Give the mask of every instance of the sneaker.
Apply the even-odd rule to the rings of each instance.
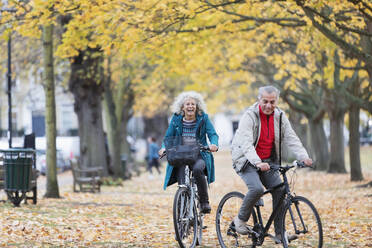
[[[298,239],[298,235],[294,234],[290,235],[288,237],[288,242],[290,242],[294,240]],[[275,243],[277,244],[281,244],[282,242],[282,238],[280,234],[275,236],[276,238]]]
[[[205,214],[209,214],[211,211],[211,207],[208,202],[204,203],[201,203],[200,208],[201,206],[201,212]]]
[[[249,230],[246,224],[247,222],[240,220],[238,216],[237,215],[234,219],[234,223],[235,227],[237,233],[244,235],[248,234],[249,232]]]

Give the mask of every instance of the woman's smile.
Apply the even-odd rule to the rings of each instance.
[[[185,116],[185,118],[190,120],[195,119],[196,115],[196,101],[194,99],[190,98],[186,99],[183,105],[182,111],[183,109]]]

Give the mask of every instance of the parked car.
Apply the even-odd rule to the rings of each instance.
[[[47,168],[46,159],[46,151],[44,150],[39,149],[37,150],[36,151],[36,168],[40,173],[42,175],[46,175]],[[68,160],[64,159],[63,156],[62,152],[59,150],[57,150],[56,153],[56,157],[57,173],[63,172],[67,170],[71,169],[70,165]]]
[[[360,144],[363,145],[372,145],[372,134],[371,136],[367,137],[369,136],[365,137],[360,137]]]

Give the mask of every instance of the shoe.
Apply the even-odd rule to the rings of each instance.
[[[247,222],[240,220],[238,216],[237,215],[234,219],[234,223],[236,232],[240,234],[245,235],[249,233],[249,230],[246,224]]]
[[[294,234],[290,235],[288,237],[288,242],[290,242],[294,240],[298,239],[298,235]],[[277,244],[281,244],[282,242],[282,238],[280,234],[275,236],[276,238],[275,243]]]
[[[211,207],[208,202],[199,203],[201,204],[201,213],[208,214],[211,212]]]

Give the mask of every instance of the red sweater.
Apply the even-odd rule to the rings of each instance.
[[[275,137],[274,128],[274,111],[271,115],[267,115],[263,113],[260,106],[259,107],[261,126],[261,131],[257,146],[256,147],[256,152],[258,156],[262,159],[266,159],[271,157],[274,144]]]

